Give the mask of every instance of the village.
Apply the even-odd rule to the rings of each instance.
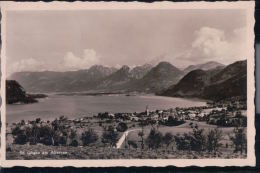
[[[99,113],[95,118],[100,118],[101,120],[106,119],[114,120],[122,122],[139,122],[143,121],[146,125],[151,124],[162,124],[166,125],[170,121],[180,122],[184,123],[186,120],[197,121],[204,121],[209,124],[213,124],[219,126],[226,127],[230,127],[241,126],[246,127],[246,111],[247,107],[245,102],[241,100],[237,100],[234,98],[232,102],[228,101],[229,102],[215,103],[210,103],[206,106],[196,107],[180,108],[178,107],[165,110],[149,110],[148,105],[144,112],[136,113],[115,113],[115,114],[107,112],[103,113]],[[81,118],[75,121],[83,122],[87,119]],[[173,126],[178,124],[172,124]]]

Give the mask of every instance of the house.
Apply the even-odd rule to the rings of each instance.
[[[153,114],[151,117],[152,120],[159,120],[159,115],[157,114]]]
[[[109,118],[114,118],[116,116],[114,114],[110,113],[108,115]]]
[[[195,120],[196,114],[194,113],[190,113],[189,116],[191,120]]]
[[[131,121],[136,121],[136,122],[140,120],[139,117],[133,116],[131,117]]]

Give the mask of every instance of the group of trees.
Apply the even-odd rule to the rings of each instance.
[[[168,126],[177,126],[182,124],[186,122],[183,120],[178,119],[173,117],[174,116],[169,116],[167,121],[163,121],[161,124]]]
[[[117,128],[116,126],[117,131],[121,132],[125,132],[128,128],[127,124],[123,122],[119,122],[121,123],[118,123]]]
[[[165,145],[167,149],[168,148],[170,144],[174,141],[174,136],[169,132],[165,133],[165,135],[164,135],[159,131],[155,129],[157,128],[152,128],[150,132],[145,141],[149,149],[156,149],[163,145]]]
[[[223,135],[222,131],[217,128],[213,129],[210,129],[208,133],[207,132],[206,134],[204,129],[199,129],[197,125],[192,125],[191,123],[192,132],[186,133],[185,133],[182,135],[177,134],[174,138],[176,145],[178,150],[182,150],[195,151],[200,152],[207,151],[210,153],[217,153],[222,145],[221,141],[223,136]]]
[[[13,143],[23,145],[27,143],[31,145],[36,145],[34,144],[40,143],[45,145],[62,146],[77,146],[81,144],[84,146],[88,146],[91,144],[96,143],[99,139],[98,135],[91,127],[84,131],[80,134],[74,129],[64,123],[67,120],[63,117],[58,118],[60,119],[55,119],[54,121],[46,123],[42,123],[40,119],[36,119],[35,121],[32,121],[27,124],[23,120],[19,123],[15,125],[11,132],[13,136]],[[113,126],[109,126],[105,128],[101,138],[102,143],[111,147],[115,146],[118,139],[119,134],[114,128]],[[122,128],[125,128],[125,126],[121,124]]]
[[[14,127],[11,132],[14,138],[14,143],[17,144],[24,144],[29,143],[32,145],[36,145],[34,144],[41,143],[47,145],[72,145],[72,141],[74,140],[76,136],[76,132],[74,129],[66,127],[64,124],[65,119],[62,116],[60,119],[56,119],[52,122],[50,123],[42,124],[40,119],[39,118],[34,121],[29,122],[31,123],[26,124],[23,120]]]
[[[179,135],[175,136],[175,141],[178,149],[183,150],[191,150],[199,152],[203,151],[207,151],[211,153],[217,153],[222,145],[221,141],[223,138],[223,132],[217,128],[213,129],[210,129],[208,133],[206,134],[204,129],[199,129],[197,125],[193,126],[191,125],[192,129],[193,129],[191,133],[185,133],[181,136]],[[247,151],[246,145],[247,147],[246,133],[245,135],[244,128],[242,127],[238,127],[234,128],[232,135],[229,135],[229,137],[234,148],[233,152],[238,152],[239,150],[242,154],[243,151]],[[228,147],[228,144],[226,144],[226,147]]]
[[[247,152],[247,143],[246,136],[244,128],[239,127],[235,127],[237,128],[234,128],[233,132],[234,136],[230,135],[230,138],[235,147],[234,152],[238,152],[243,153],[243,151]]]
[[[161,147],[165,147],[167,148],[171,145],[175,145],[178,150],[194,151],[199,152],[207,151],[207,152],[216,154],[219,150],[222,145],[221,141],[223,138],[223,132],[217,128],[211,129],[206,133],[204,129],[200,129],[197,125],[190,124],[191,129],[192,127],[192,132],[181,134],[173,135],[172,133],[168,132],[164,135],[159,131],[155,128],[152,128],[145,141],[146,144],[149,149],[154,149],[156,150]],[[235,127],[232,134],[229,137],[234,148],[233,152],[246,152],[246,148],[247,144],[246,139],[246,135],[243,127]],[[228,147],[227,145],[223,147]]]
[[[116,147],[116,145],[118,138],[118,133],[115,131],[113,126],[109,126],[106,130],[105,129],[102,135],[102,143],[109,144],[110,147]]]
[[[119,123],[116,128],[112,126],[105,127],[103,132],[100,137],[93,129],[89,128],[80,134],[74,129],[67,125],[64,116],[51,122],[43,123],[39,118],[26,124],[23,120],[13,128],[11,132],[13,136],[15,144],[20,144],[22,145],[28,143],[32,145],[39,143],[46,145],[60,146],[77,146],[81,144],[84,146],[88,146],[96,143],[99,139],[106,146],[115,147],[119,137],[118,131],[124,132],[123,131],[127,130],[127,125],[123,123]],[[222,145],[221,141],[223,138],[223,132],[217,128],[211,129],[206,133],[204,129],[200,129],[198,126],[191,123],[192,132],[174,135],[172,133],[168,132],[163,135],[159,130],[153,127],[152,128],[146,138],[143,131],[139,132],[138,135],[140,137],[141,149],[147,148],[156,150],[161,147],[166,147],[166,150],[171,144],[171,146],[175,145],[178,150],[182,150],[202,152],[205,151],[216,154]],[[230,140],[234,147],[234,152],[239,152],[243,153],[247,148],[246,135],[243,127],[236,127],[229,136]],[[139,148],[135,140],[127,140],[125,146],[129,148]]]

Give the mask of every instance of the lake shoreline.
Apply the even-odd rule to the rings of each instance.
[[[81,95],[71,95],[67,96],[63,95],[48,95],[48,97],[34,104],[16,105],[7,105],[6,110],[7,122],[9,123],[16,122],[22,119],[29,120],[34,119],[39,117],[43,119],[55,118],[63,115],[67,117],[76,118],[84,116],[91,116],[100,112],[109,112],[113,113],[124,112],[128,113],[135,112],[141,112],[145,110],[147,105],[150,110],[163,109],[167,109],[179,107],[205,106],[206,102],[198,100],[181,98],[158,96],[150,94],[138,95],[132,95],[128,96],[124,95],[117,95],[113,94],[111,95],[101,95],[97,96]]]

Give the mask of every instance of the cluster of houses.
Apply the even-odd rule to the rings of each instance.
[[[142,120],[151,120],[155,121],[164,120],[168,120],[168,117],[171,116],[175,116],[175,110],[172,109],[168,110],[161,110],[149,111],[148,107],[145,108],[147,109],[143,112],[137,113],[114,113],[116,114],[106,112],[104,113],[99,113],[97,117],[101,119],[114,119],[129,120],[134,122],[138,122]]]
[[[233,110],[246,110],[247,108],[247,99],[242,97],[234,97],[220,101],[216,102],[210,102],[207,104],[213,107],[226,108],[227,108],[232,111]]]
[[[204,121],[208,123],[208,124],[212,124],[222,126],[234,126],[241,125],[246,126],[246,111],[243,102],[235,102],[233,106],[227,105],[228,104],[223,105],[219,105],[215,107],[214,105],[203,106],[199,107],[179,108],[163,110],[157,110],[149,111],[148,106],[144,112],[136,113],[114,113],[116,114],[106,112],[104,113],[99,113],[97,117],[101,119],[114,119],[122,121],[126,122],[126,120],[134,122],[138,122],[143,121],[149,122],[151,121],[156,123],[160,122],[164,122],[168,121],[169,117],[178,121],[192,120],[193,121]]]
[[[228,111],[228,109],[223,109],[221,110],[214,110],[211,112],[204,118],[205,120],[208,124],[212,124],[220,126],[229,127],[240,126],[244,126],[244,128],[247,124],[247,120],[246,111],[237,110],[235,111]]]

